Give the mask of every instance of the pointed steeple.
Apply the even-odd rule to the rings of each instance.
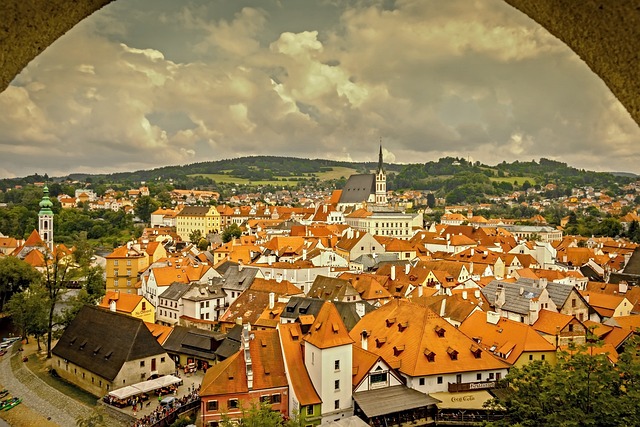
[[[38,233],[43,241],[50,251],[53,251],[53,222],[54,214],[52,210],[53,204],[50,199],[48,187],[45,185],[43,189],[43,197],[39,204],[40,208],[38,215],[39,222]]]
[[[378,168],[377,172],[380,173],[384,171],[383,166],[383,161],[382,146],[380,141],[379,156]]]

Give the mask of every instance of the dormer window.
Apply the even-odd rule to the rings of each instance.
[[[426,357],[428,362],[435,362],[435,353],[427,348],[425,348],[424,353],[424,354]]]
[[[406,322],[399,323],[398,325],[398,329],[401,333],[402,332],[408,327],[408,321],[404,321]]]
[[[386,320],[386,325],[387,327],[391,327],[394,323],[395,325],[396,319],[394,318],[389,318],[387,319]]]
[[[458,351],[448,346],[447,353],[451,359],[452,360],[457,360],[458,356]]]
[[[405,345],[404,345],[393,346],[394,356],[398,356],[404,351],[405,347]]]
[[[481,358],[481,354],[482,352],[481,348],[475,345],[472,345],[471,347],[471,351],[474,357],[477,359]]]
[[[385,342],[386,344],[386,337],[379,337],[375,339],[376,343],[376,345],[379,349]]]
[[[445,329],[440,326],[436,326],[434,329],[435,333],[439,336],[437,337],[441,337],[441,338],[445,336]]]

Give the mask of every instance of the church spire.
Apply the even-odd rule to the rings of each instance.
[[[383,162],[382,145],[380,141],[379,156],[378,168],[377,172],[379,173],[383,172]]]
[[[43,189],[43,197],[39,204],[40,210],[38,214],[39,222],[38,232],[42,240],[46,244],[50,251],[53,251],[53,220],[54,214],[52,210],[53,204],[50,199],[48,187],[45,185]]]
[[[387,205],[386,188],[386,174],[384,170],[382,150],[382,145],[380,140],[379,159],[378,167],[375,179],[376,183],[375,182],[376,188],[375,195],[376,205],[381,206]]]

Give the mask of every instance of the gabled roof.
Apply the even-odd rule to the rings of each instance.
[[[501,309],[505,311],[516,313],[523,315],[529,315],[530,300],[539,298],[544,289],[531,286],[519,282],[515,283],[494,280],[485,286],[481,292],[493,307],[496,299],[496,294],[499,288],[503,290],[505,294],[505,301]]]
[[[312,298],[318,298],[328,300],[337,300],[342,301],[345,297],[352,296],[359,296],[359,294],[349,281],[338,278],[336,278],[319,275],[318,274],[306,295]]]
[[[567,325],[573,321],[579,321],[573,316],[549,310],[543,309],[538,312],[538,318],[532,326],[535,330],[546,334],[553,335],[564,329]]]
[[[64,332],[53,350],[53,354],[89,371],[109,380],[113,380],[118,374],[126,362],[166,353],[141,319],[125,315],[111,312],[102,308],[91,306],[84,306]]]
[[[317,316],[325,301],[317,298],[301,297],[292,297],[281,314],[281,318],[288,319],[296,319],[300,316],[307,315]]]
[[[215,352],[225,338],[224,334],[219,333],[196,328],[190,328],[179,326],[174,326],[173,331],[162,346],[169,352],[177,354],[192,356],[202,359],[211,360],[215,360],[216,356]]]
[[[318,348],[323,349],[352,344],[353,342],[336,308],[331,302],[327,301],[321,307],[314,321],[306,335],[304,336],[304,340]]]
[[[131,314],[144,298],[140,295],[109,291],[105,295],[99,305],[101,307],[109,309],[111,301],[115,301],[116,305],[116,311]]]
[[[363,331],[368,335],[367,342],[368,350],[378,354],[393,367],[396,367],[401,372],[411,377],[494,369],[505,369],[507,365],[492,355],[484,352],[477,359],[471,350],[475,343],[460,331],[428,308],[404,300],[393,300],[362,318],[350,333],[357,346],[361,344],[360,338]]]
[[[322,402],[310,378],[303,359],[302,334],[299,323],[278,324],[278,327],[282,348],[290,381],[290,386],[301,406],[314,405]]]
[[[356,174],[349,177],[340,195],[339,203],[352,203],[350,204],[366,202],[371,194],[375,194],[375,174]]]

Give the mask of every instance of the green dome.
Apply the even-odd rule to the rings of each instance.
[[[39,203],[40,208],[39,215],[53,215],[52,209],[50,208],[54,206],[49,197],[49,191],[47,186],[46,185],[43,189],[43,195],[42,199]]]

